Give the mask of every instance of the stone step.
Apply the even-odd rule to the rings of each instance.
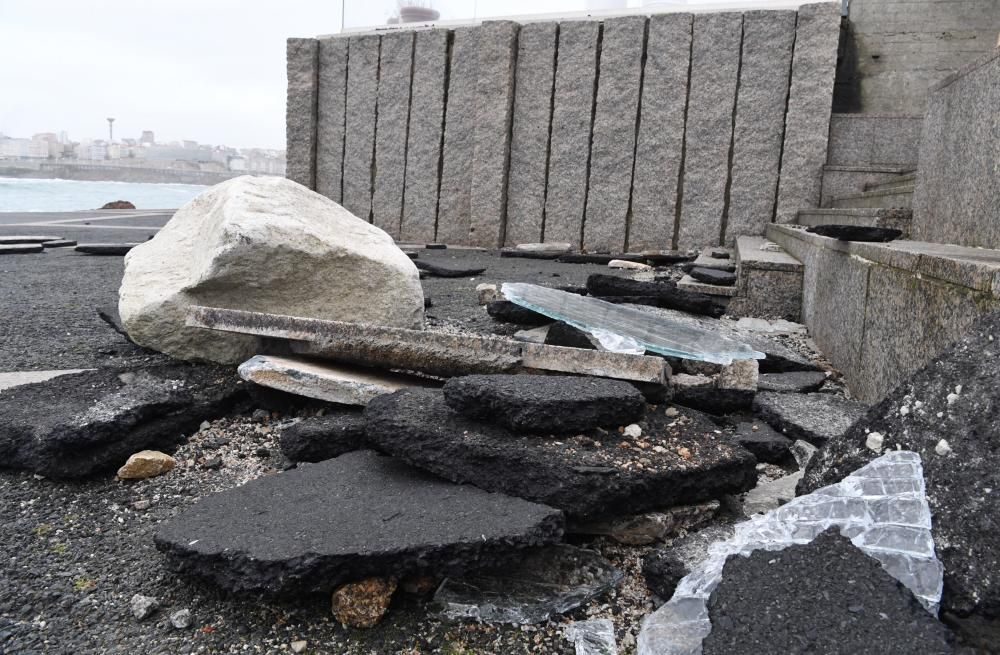
[[[726,312],[733,316],[776,317],[797,322],[801,314],[801,287],[804,267],[801,262],[787,253],[784,249],[765,238],[753,236],[742,236],[737,239],[735,257],[737,268],[737,295],[730,304]]]
[[[820,208],[816,209],[799,210],[797,217],[797,224],[806,226],[829,225],[828,224],[874,227],[893,228],[902,230],[904,238],[908,237],[912,213],[911,209],[861,208]]]
[[[833,198],[855,194],[870,190],[877,184],[895,182],[914,172],[912,167],[885,165],[831,165],[824,165],[822,183],[821,206],[828,206]]]
[[[878,190],[866,191],[860,193],[834,198],[830,201],[830,205],[835,208],[911,208],[914,185],[910,183],[895,187]]]
[[[737,286],[724,286],[709,284],[696,280],[690,275],[686,275],[677,282],[678,288],[683,290],[688,291],[723,297],[733,297],[737,295]]]
[[[901,187],[906,187],[912,190],[916,181],[916,171],[902,174],[883,182],[866,183],[864,186],[864,191],[876,191],[900,188]]]

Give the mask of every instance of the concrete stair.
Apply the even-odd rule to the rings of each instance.
[[[829,199],[827,204],[832,208],[885,208],[908,209],[912,207],[912,200],[915,183],[915,173],[911,172],[894,176],[884,181],[864,183],[864,190],[858,193],[846,194]]]
[[[876,207],[874,208],[825,208],[800,210],[797,215],[797,224],[806,226],[829,225],[844,225],[874,227],[881,227],[902,230],[904,238],[908,238],[912,219],[912,209],[893,209]]]

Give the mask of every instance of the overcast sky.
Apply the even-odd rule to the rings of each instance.
[[[115,116],[115,137],[139,137],[142,130],[154,130],[157,141],[188,139],[237,147],[284,148],[285,70],[285,39],[290,36],[310,36],[340,32],[342,9],[340,0],[0,0],[0,133],[23,138],[39,132],[66,130],[72,140],[107,137],[106,117]],[[589,7],[638,5],[640,0],[432,0],[446,19],[567,11]],[[348,0],[344,19],[348,26],[383,24],[396,6],[396,0]]]

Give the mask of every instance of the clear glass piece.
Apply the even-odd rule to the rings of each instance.
[[[560,320],[594,335],[603,344],[608,332],[627,339],[644,349],[664,355],[727,365],[738,359],[764,359],[765,355],[749,346],[708,330],[643,311],[576,294],[525,283],[504,283],[501,292],[510,301],[556,320]]]
[[[712,544],[704,561],[679,583],[671,600],[645,619],[638,640],[638,655],[701,655],[701,641],[712,631],[706,602],[720,581],[725,560],[732,555],[747,556],[755,550],[780,550],[790,545],[807,543],[830,527],[835,527],[857,547],[880,562],[885,570],[909,589],[928,611],[936,616],[943,586],[943,568],[935,553],[931,529],[931,513],[927,502],[921,462],[918,453],[892,450],[837,483],[796,498],[781,507],[738,524],[732,537]]]

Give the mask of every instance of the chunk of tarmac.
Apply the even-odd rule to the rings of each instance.
[[[365,447],[365,433],[364,420],[360,411],[334,410],[320,416],[306,418],[284,429],[281,433],[279,442],[281,451],[288,459],[298,462],[318,462],[333,458]]]
[[[591,274],[587,280],[587,290],[590,295],[611,301],[611,297],[626,297],[639,304],[654,304],[649,301],[641,302],[641,298],[654,299],[656,306],[717,318],[724,313],[725,308],[716,302],[713,297],[703,294],[690,292],[678,289],[675,282],[645,282],[604,274]]]
[[[62,237],[52,236],[22,235],[10,235],[8,236],[0,236],[0,245],[13,245],[36,244],[60,240]]]
[[[85,254],[103,256],[121,256],[126,254],[133,248],[139,245],[138,243],[92,243],[90,244],[80,244],[75,247],[75,251]]]
[[[380,449],[454,482],[466,483],[557,507],[578,520],[598,519],[703,501],[751,489],[757,479],[754,457],[716,431],[716,426],[701,414],[684,411],[672,418],[661,412],[650,413],[640,425],[641,435],[633,438],[616,431],[599,430],[570,437],[517,434],[502,427],[466,418],[448,407],[441,390],[410,389],[374,399],[365,410],[367,440]]]
[[[788,393],[804,393],[818,390],[827,380],[826,373],[819,371],[799,371],[783,373],[769,373],[760,375],[757,388],[761,391],[770,391]]]
[[[575,376],[507,375],[475,375],[455,378],[448,381],[443,388],[445,400],[451,408],[470,418],[493,422],[515,431],[551,433],[568,433],[589,430],[598,427],[617,427],[636,422],[642,418],[646,410],[646,403],[641,393],[628,382],[599,378]]]
[[[722,573],[722,579],[708,601],[712,630],[702,643],[703,655],[735,655],[769,653],[869,654],[874,655],[949,654],[954,652],[950,630],[923,607],[910,591],[886,572],[878,562],[831,529],[808,544],[790,546],[779,552],[756,550],[747,557],[733,556],[728,559]]]
[[[41,243],[26,243],[20,244],[0,245],[0,255],[31,254],[35,254],[43,252],[43,247]]]
[[[793,440],[802,439],[818,447],[845,434],[854,422],[863,416],[868,408],[865,404],[830,394],[819,393],[805,394],[795,394],[772,392],[763,392],[756,395],[753,404],[754,413],[781,433]]]
[[[410,467],[400,461],[368,451],[358,451],[316,464],[304,464],[293,470],[256,479],[240,487],[208,496],[158,528],[154,542],[176,572],[209,580],[226,590],[260,592],[280,595],[307,592],[330,592],[342,583],[368,578],[411,574],[458,575],[482,566],[499,566],[519,560],[521,548],[559,542],[563,532],[562,514],[553,508],[467,486],[455,485]]]
[[[898,229],[874,227],[870,226],[840,225],[832,224],[808,227],[806,231],[823,236],[845,241],[868,242],[890,242],[902,236],[902,231]]]

